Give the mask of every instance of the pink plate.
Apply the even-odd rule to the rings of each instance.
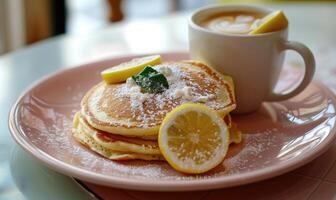
[[[248,115],[234,116],[233,120],[243,132],[243,144],[231,146],[229,153],[222,164],[208,173],[200,175],[187,175],[175,171],[165,162],[128,161],[116,162],[105,159],[84,147],[75,141],[71,135],[72,117],[79,108],[79,102],[87,90],[100,81],[99,72],[105,68],[133,58],[133,56],[123,57],[85,65],[59,72],[40,81],[29,89],[20,97],[11,110],[9,118],[9,126],[15,141],[31,154],[53,169],[62,173],[85,181],[108,186],[140,190],[163,191],[179,191],[212,189],[240,185],[265,179],[279,175],[299,167],[317,157],[327,149],[335,138],[335,114],[336,100],[332,93],[322,84],[315,82],[311,83],[307,89],[296,97],[286,101],[273,103],[265,103],[257,112]],[[179,60],[189,58],[187,53],[167,53],[162,55],[164,60]],[[283,88],[291,81],[294,73],[287,73],[280,84]]]

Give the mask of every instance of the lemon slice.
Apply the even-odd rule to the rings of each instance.
[[[282,11],[278,10],[279,11],[275,11],[267,15],[263,18],[261,20],[261,24],[249,33],[251,35],[276,31],[286,28],[288,25],[288,21],[286,17]]]
[[[116,66],[106,69],[101,72],[101,76],[105,82],[110,83],[116,83],[125,81],[128,78],[138,73],[144,69],[144,67],[149,66],[156,65],[161,63],[161,56],[159,55],[153,55],[151,56],[150,56],[138,58],[133,59],[127,62],[122,63]]]
[[[241,143],[242,139],[242,135],[240,130],[238,129],[237,124],[233,123],[232,124],[229,130],[230,132],[230,144],[233,143],[237,144]]]
[[[232,119],[230,114],[226,114],[223,119],[229,130],[230,134],[230,144],[233,143],[237,144],[241,143],[242,139],[242,134],[241,132],[238,128],[237,124],[232,122]]]
[[[229,144],[229,132],[227,126],[219,115],[213,110],[205,105],[197,104],[184,104],[179,106],[166,115],[160,128],[158,140],[160,149],[164,157],[173,168],[179,171],[187,173],[196,174],[205,172],[215,167],[222,162],[227,152]]]

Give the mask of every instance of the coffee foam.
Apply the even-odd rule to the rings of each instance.
[[[260,23],[261,14],[249,13],[243,13],[237,12],[235,13],[224,13],[211,16],[206,19],[201,23],[200,24],[201,26],[210,30],[220,33],[241,34],[247,34],[251,31],[255,29]]]

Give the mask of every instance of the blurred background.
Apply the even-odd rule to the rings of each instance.
[[[62,34],[82,35],[85,34],[94,34],[94,31],[121,22],[144,18],[155,18],[171,14],[175,12],[191,10],[205,5],[219,3],[238,3],[236,2],[270,4],[279,2],[286,3],[318,3],[322,1],[300,1],[256,0],[245,1],[239,0],[147,0],[0,0],[0,55],[39,41]]]
[[[215,2],[210,0],[117,0],[0,0],[0,54],[12,51],[47,38],[56,36],[60,34],[94,34],[94,31],[109,25],[131,20],[142,18],[155,18],[161,16],[167,15],[173,12],[181,10],[191,9]]]

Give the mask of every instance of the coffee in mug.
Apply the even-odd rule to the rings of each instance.
[[[288,41],[288,28],[284,26],[281,30],[267,29],[271,32],[253,34],[262,28],[262,24],[252,32],[255,25],[258,25],[258,20],[267,18],[272,13],[277,13],[272,10],[261,7],[244,5],[221,5],[206,7],[198,10],[193,13],[189,21],[189,50],[192,59],[201,61],[223,73],[232,77],[235,85],[235,92],[237,107],[233,112],[240,113],[248,113],[256,110],[261,106],[262,102],[269,101],[280,101],[285,100],[294,96],[301,92],[311,81],[315,71],[315,61],[311,52],[304,44],[292,41]],[[284,61],[286,50],[294,50],[302,56],[305,64],[305,72],[302,80],[295,89],[286,93],[279,93],[273,92],[280,75]]]

